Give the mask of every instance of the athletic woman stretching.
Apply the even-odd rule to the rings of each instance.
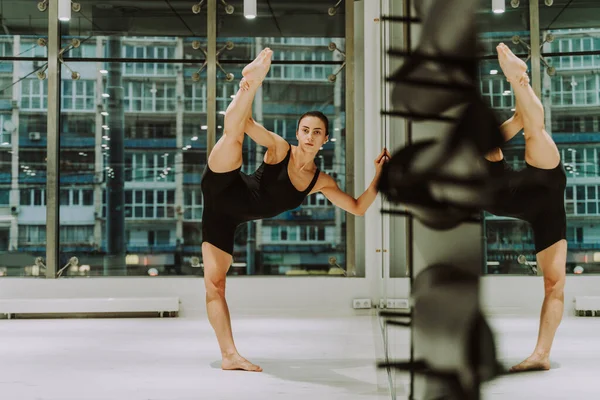
[[[234,344],[229,312],[225,297],[225,282],[227,272],[231,265],[235,230],[238,225],[247,221],[272,217],[301,205],[306,196],[320,191],[335,205],[355,215],[363,215],[376,198],[376,184],[384,162],[391,156],[385,148],[375,161],[376,175],[367,190],[357,199],[341,191],[333,178],[320,171],[313,161],[322,145],[328,141],[328,119],[319,112],[308,112],[299,119],[297,132],[298,146],[292,146],[284,139],[255,122],[251,117],[252,103],[257,90],[268,73],[271,63],[272,51],[267,48],[262,51],[253,62],[244,68],[240,88],[226,111],[223,134],[210,153],[201,184],[204,200],[202,223],[203,242],[202,247],[208,318],[216,334],[222,356],[222,368],[227,370],[236,369],[261,372],[261,368],[240,356]],[[241,173],[244,133],[248,134],[256,143],[267,148],[263,164],[251,175]]]
[[[550,369],[549,355],[556,331],[561,321],[564,308],[564,292],[567,248],[566,235],[566,214],[564,204],[564,195],[566,184],[566,176],[560,158],[559,150],[545,129],[543,106],[529,85],[526,64],[512,53],[502,42],[497,48],[500,65],[514,92],[517,104],[515,115],[500,127],[505,140],[509,140],[524,128],[526,168],[518,173],[528,174],[533,181],[545,181],[545,185],[532,188],[516,186],[501,196],[497,206],[487,210],[494,214],[514,217],[530,222],[534,235],[537,265],[543,271],[545,296],[541,312],[539,332],[537,344],[532,355],[521,363],[512,367],[511,372]],[[500,149],[495,149],[486,155],[486,159],[491,162],[493,174],[500,176],[509,168]]]

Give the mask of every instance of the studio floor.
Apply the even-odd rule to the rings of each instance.
[[[238,346],[243,355],[264,368],[263,374],[219,370],[220,363],[213,333],[205,319],[122,319],[0,320],[0,392],[5,400],[98,400],[301,399],[319,400],[342,399],[372,400],[391,399],[387,387],[387,376],[375,369],[375,359],[383,353],[376,319],[368,316],[347,318],[307,318],[239,317],[233,320]],[[552,371],[502,377],[484,387],[484,399],[598,399],[600,395],[596,380],[600,373],[600,318],[579,319],[570,317],[562,325],[555,345]],[[502,362],[508,364],[518,361],[533,348],[537,326],[535,318],[494,318],[491,323],[498,334],[497,340]],[[395,350],[401,350],[408,337],[397,336],[393,343]],[[398,400],[403,398],[399,389]]]

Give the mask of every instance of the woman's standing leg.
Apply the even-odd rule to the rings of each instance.
[[[222,357],[222,368],[228,370],[243,370],[259,372],[263,370],[258,366],[251,363],[240,355],[235,345],[233,337],[229,309],[225,298],[226,280],[226,275],[231,265],[232,259],[231,255],[206,242],[202,243],[202,251],[204,267],[204,279],[206,291],[206,303],[208,318],[216,334]]]

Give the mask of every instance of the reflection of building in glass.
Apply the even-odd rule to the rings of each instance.
[[[569,29],[552,31],[555,38],[552,42],[543,44],[542,54],[579,52],[579,55],[545,56],[550,66],[556,68],[556,74],[550,75],[542,65],[542,100],[544,104],[547,130],[559,147],[568,178],[565,200],[568,222],[567,239],[569,244],[568,267],[569,272],[577,265],[587,264],[586,272],[597,271],[600,259],[600,158],[600,118],[598,111],[600,104],[600,75],[596,72],[600,66],[600,56],[596,54],[580,54],[600,50],[600,29]],[[534,251],[532,234],[527,224],[515,220],[492,216],[487,219],[487,240],[489,271],[511,272],[509,264],[516,265],[519,254],[531,254],[532,261]],[[488,63],[481,72],[482,92],[501,117],[508,117],[515,104],[508,83],[501,74],[491,75],[487,69],[495,68]],[[523,138],[518,134],[505,152],[506,159],[520,169],[524,164]],[[501,41],[510,42],[510,37],[494,38],[493,43]]]
[[[187,59],[192,50],[192,40],[164,37],[122,38],[122,57],[129,59],[122,63],[125,123],[125,207],[127,248],[129,254],[136,254],[141,265],[172,265],[178,243],[182,243],[183,258],[186,263],[192,255],[200,255],[202,201],[200,178],[206,162],[207,102],[206,70],[197,82],[191,78],[202,62],[197,59],[192,63],[146,63],[130,61],[135,58]],[[100,267],[106,246],[106,220],[112,214],[106,208],[106,183],[112,172],[105,162],[111,146],[110,121],[106,104],[106,65],[101,62],[69,62],[69,66],[81,74],[80,80],[72,81],[70,72],[63,66],[61,84],[60,156],[60,245],[62,253],[79,256],[83,264]],[[44,255],[46,240],[46,148],[48,85],[32,73],[11,89],[0,93],[0,207],[0,251],[23,251]],[[318,109],[330,118],[331,139],[315,161],[322,170],[336,176],[342,189],[345,179],[343,77],[332,83],[327,77],[340,66],[313,63],[336,60],[338,56],[327,49],[330,40],[323,38],[242,38],[234,41],[236,47],[261,48],[264,44],[274,48],[275,60],[290,61],[289,64],[274,65],[254,108],[254,118],[294,144],[297,119],[304,111]],[[236,240],[235,265],[247,266],[249,257],[255,261],[252,271],[269,274],[283,273],[292,269],[329,268],[329,257],[334,256],[343,265],[345,252],[344,214],[338,211],[320,194],[307,199],[302,207],[270,220],[242,227]],[[0,87],[6,87],[45,63],[46,48],[38,46],[35,38],[17,36],[0,41],[0,53],[4,56],[40,57],[39,61],[0,62]],[[222,132],[223,114],[236,90],[243,65],[224,64],[224,68],[237,76],[233,82],[226,82],[220,71],[217,80],[217,139]],[[68,53],[66,57],[104,57],[105,38],[92,38]],[[246,141],[244,171],[255,170],[262,155]],[[233,269],[242,274],[247,272],[243,267]]]

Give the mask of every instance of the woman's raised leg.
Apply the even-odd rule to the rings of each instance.
[[[243,72],[244,78],[244,83],[238,91],[236,95],[227,108],[224,120],[223,136],[217,141],[208,158],[208,166],[213,172],[220,173],[228,172],[239,168],[242,164],[242,148],[244,137],[244,128],[249,115],[251,115],[253,100],[257,91],[268,72],[270,67],[272,51],[267,48],[260,53],[252,63],[245,67]]]
[[[555,143],[545,129],[544,114],[544,110],[541,102],[532,89],[526,76],[527,67],[525,63],[513,54],[507,46],[501,43],[497,48],[500,65],[505,75],[510,82],[518,102],[521,116],[523,121],[525,141],[525,159],[528,164],[535,167],[543,169],[552,169],[558,166],[560,162],[560,153]]]

